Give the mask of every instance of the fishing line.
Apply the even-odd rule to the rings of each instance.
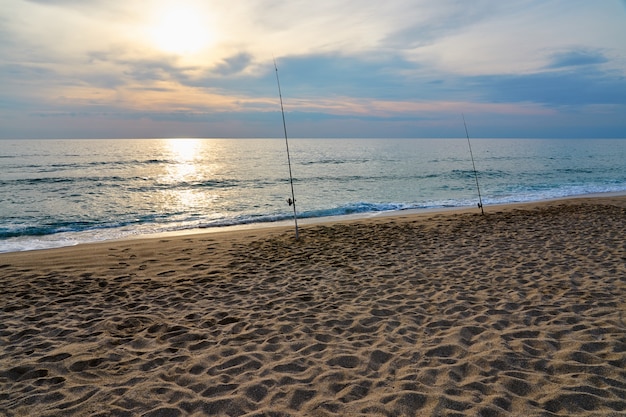
[[[481,195],[478,179],[478,177],[476,169],[472,151],[470,139],[466,123],[464,116],[464,114],[462,114],[463,121],[467,138],[469,149],[473,167],[473,170],[475,178],[476,184],[479,200],[478,206],[480,209],[482,214],[484,215],[483,205]]]
[[[282,117],[284,132],[288,161],[289,172],[291,192],[291,197],[287,201],[289,206],[293,206],[293,214],[295,226],[295,235],[297,241],[299,238],[299,233],[297,220],[297,216],[296,203],[293,182],[291,163],[289,149],[288,138],[284,110],[281,90],[278,73],[278,70],[275,58],[273,58],[279,95]]]

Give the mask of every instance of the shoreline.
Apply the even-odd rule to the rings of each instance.
[[[120,238],[115,238],[89,242],[82,242],[60,246],[28,249],[0,252],[0,256],[13,253],[43,251],[75,247],[85,245],[93,245],[127,241],[167,238],[181,236],[193,236],[207,234],[226,234],[237,232],[278,229],[285,229],[294,228],[293,219],[274,222],[264,222],[227,226],[205,227],[144,234],[130,235]],[[345,215],[305,218],[298,218],[298,225],[302,227],[338,223],[347,223],[407,216],[414,216],[418,217],[442,214],[478,213],[480,209],[474,206],[466,206],[462,207],[444,207],[420,209],[412,209],[376,212],[360,213]],[[579,201],[613,198],[626,197],[626,191],[622,192],[615,192],[597,193],[532,201],[488,205],[484,206],[485,214],[490,212],[537,206],[559,202],[572,203]]]
[[[452,416],[469,415],[510,416],[611,416],[626,412],[626,243],[626,196],[605,196],[487,207],[485,217],[474,208],[457,211],[395,215],[305,225],[297,242],[290,226],[103,242],[44,250],[0,254],[0,292],[0,412],[10,417],[23,415],[162,416],[205,415],[254,416]]]

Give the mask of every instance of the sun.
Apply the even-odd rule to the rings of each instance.
[[[157,12],[150,27],[148,35],[154,47],[164,52],[179,55],[188,55],[197,53],[207,47],[214,42],[215,37],[211,30],[207,16],[201,10],[188,5],[179,5],[173,4]]]

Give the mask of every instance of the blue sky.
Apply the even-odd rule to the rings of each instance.
[[[273,137],[283,136],[273,59],[277,60],[289,137],[465,137],[461,114],[465,115],[471,137],[626,137],[626,0],[476,0],[469,2],[454,0],[318,0],[314,1],[242,0],[0,0],[0,138]]]

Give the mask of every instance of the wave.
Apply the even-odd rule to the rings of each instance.
[[[181,217],[181,213],[153,213],[117,221],[98,222],[89,220],[52,222],[41,224],[6,224],[0,228],[0,252],[40,249],[106,240],[125,238],[136,235],[147,235],[156,233],[188,230],[200,228],[215,228],[287,221],[293,219],[293,215],[288,209],[280,212],[249,214],[237,214],[214,219],[209,219],[196,213]],[[391,202],[385,203],[364,201],[342,204],[330,207],[303,211],[298,213],[298,219],[308,219],[411,210],[463,207],[471,207],[476,205],[476,198],[472,196],[465,198],[418,202]],[[501,204],[535,201],[606,192],[626,192],[626,184],[620,183],[611,185],[536,188],[523,190],[518,189],[482,198],[485,206]]]
[[[359,202],[355,202],[327,209],[323,209],[300,212],[300,217],[305,218],[312,218],[338,216],[357,214],[374,213],[383,212],[404,210],[408,209],[419,208],[417,205],[404,203],[381,203]]]
[[[76,186],[105,186],[119,187],[119,184],[124,184],[129,190],[138,191],[146,191],[167,189],[206,188],[229,188],[243,186],[265,186],[271,183],[255,180],[247,181],[243,181],[235,179],[228,179],[197,181],[174,181],[170,182],[144,177],[123,177],[115,175],[116,176],[68,177],[53,177],[25,178],[9,180],[0,180],[0,186],[16,186],[43,185],[67,183],[77,184]]]
[[[16,224],[0,227],[0,240],[26,236],[37,237],[58,234],[58,233],[77,232],[88,230],[94,230],[119,227],[124,223],[104,224],[95,222],[83,221],[79,221],[65,222],[62,221],[38,225],[30,224]]]
[[[196,213],[148,213],[114,221],[81,220],[73,221],[56,221],[40,224],[14,223],[10,221],[0,227],[0,240],[26,236],[43,236],[61,233],[111,229],[132,226],[139,226],[156,231],[179,230],[200,227],[205,228],[276,222],[290,219],[293,215],[288,210],[280,212],[245,214],[236,214],[206,221],[206,216]],[[483,198],[485,205],[494,204],[502,204],[544,200],[589,194],[626,191],[626,184],[619,180],[612,183],[555,185],[551,184],[513,185],[494,191],[484,193]],[[351,202],[299,212],[298,217],[303,219],[396,211],[415,209],[425,209],[473,206],[475,198],[471,192],[459,198],[440,200],[425,200],[409,202],[371,202],[365,201]],[[220,180],[189,183],[163,184],[164,188],[188,187],[219,188],[238,187],[237,180]],[[467,176],[472,171],[456,170],[453,175]],[[153,190],[159,186],[152,185],[145,188]],[[67,181],[67,179],[51,179],[51,181]]]
[[[317,165],[330,165],[353,164],[363,164],[371,162],[371,159],[338,159],[329,158],[325,159],[313,160],[302,161],[298,164],[304,166]]]
[[[86,177],[66,177],[61,176],[57,177],[24,178],[0,181],[0,185],[5,186],[11,186],[16,185],[20,186],[25,185],[40,185],[63,183],[73,183],[77,184],[86,183],[123,183],[135,181],[145,181],[145,178],[141,177],[132,177],[108,176]]]
[[[171,213],[170,215],[156,214],[146,214],[123,220],[115,221],[79,220],[66,221],[62,220],[46,222],[39,224],[18,223],[10,224],[10,223],[0,227],[0,240],[24,236],[37,237],[46,236],[64,233],[76,233],[88,231],[93,231],[112,230],[130,226],[145,225],[166,225],[174,221],[169,219],[179,213]]]
[[[134,160],[102,161],[78,162],[39,164],[21,164],[18,166],[7,165],[10,167],[31,170],[40,173],[74,170],[82,170],[91,168],[112,167],[126,167],[130,168],[145,165],[175,165],[180,163],[179,161],[167,159],[132,159]],[[12,156],[0,156],[0,158],[16,158]]]
[[[349,215],[403,210],[420,207],[415,205],[400,203],[377,203],[357,202],[326,209],[321,209],[304,211],[297,213],[298,219],[305,219],[331,217]],[[261,223],[270,223],[293,219],[293,214],[289,212],[284,213],[268,214],[239,216],[231,218],[220,219],[202,223],[199,227],[204,228],[234,226]]]
[[[130,226],[143,226],[154,231],[162,231],[181,230],[198,227],[205,228],[244,225],[248,224],[277,222],[292,218],[292,214],[288,212],[274,213],[238,215],[205,221],[197,214],[183,218],[179,217],[181,213],[158,214],[152,214],[140,216],[127,220],[103,222],[91,221],[61,221],[38,224],[13,224],[0,227],[0,240],[27,236],[34,237],[47,236],[62,233],[75,233],[89,231],[112,229],[117,229]],[[298,213],[298,218],[314,218],[389,211],[417,208],[417,206],[403,203],[379,203],[357,202],[330,208],[305,211]]]

